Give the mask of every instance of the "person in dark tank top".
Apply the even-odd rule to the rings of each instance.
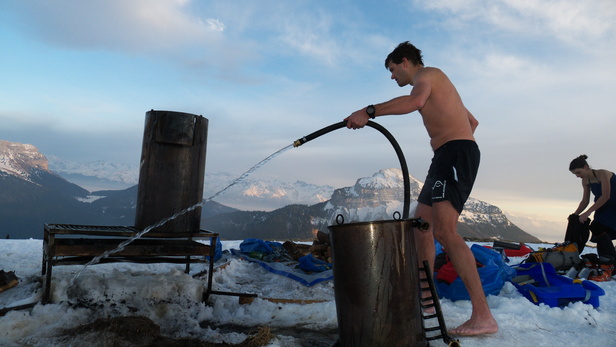
[[[591,241],[597,242],[597,252],[599,256],[608,257],[612,257],[612,263],[616,265],[616,250],[612,242],[616,237],[616,174],[608,170],[600,169],[592,169],[587,162],[588,155],[581,155],[571,161],[569,169],[575,176],[581,179],[583,190],[583,195],[578,207],[573,214],[578,217],[580,222],[583,223],[590,218],[590,215],[594,213],[593,220],[590,225],[590,229],[593,235]],[[591,192],[594,196],[594,202],[590,205],[590,196]]]

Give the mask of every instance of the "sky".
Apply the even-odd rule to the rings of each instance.
[[[132,0],[81,1],[3,0],[0,9],[0,140],[33,144],[44,154],[75,161],[107,161],[138,164],[140,158],[145,113],[151,109],[176,111],[201,115],[209,120],[206,171],[240,175],[255,164],[304,135],[340,121],[357,109],[410,93],[411,87],[398,87],[384,66],[384,58],[401,42],[409,40],[423,51],[425,65],[441,68],[455,84],[465,104],[480,122],[475,135],[482,152],[482,163],[472,196],[512,213],[538,216],[563,223],[582,197],[580,181],[567,170],[571,159],[586,153],[591,167],[616,170],[616,155],[614,149],[616,67],[616,2],[609,0],[558,0],[258,1]],[[344,187],[383,168],[400,167],[390,143],[377,131],[367,128],[356,131],[341,129],[283,153],[259,170],[258,175]],[[432,156],[428,137],[418,113],[402,116],[378,117],[376,121],[390,131],[400,144],[412,176],[424,179]]]

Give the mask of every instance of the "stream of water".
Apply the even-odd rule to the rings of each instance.
[[[103,259],[115,253],[123,250],[128,245],[141,237],[148,232],[165,224],[185,214],[203,206],[205,202],[210,201],[223,194],[231,188],[244,180],[264,165],[287,150],[293,148],[293,143],[275,152],[261,161],[245,172],[227,186],[218,192],[194,205],[178,212],[173,215],[162,220],[148,227],[119,244],[115,249],[106,251],[100,255],[95,257],[82,268],[72,279],[69,285],[69,287],[73,286],[80,275],[84,273],[88,266],[97,264]]]

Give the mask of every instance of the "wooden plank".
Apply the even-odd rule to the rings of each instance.
[[[45,224],[45,239],[50,235],[80,235],[97,236],[120,237],[132,237],[136,235],[141,231],[133,227],[125,226],[103,226],[83,225],[61,224]],[[213,233],[208,231],[200,230],[201,231],[189,232],[148,232],[141,237],[146,238],[183,238],[204,239],[219,235],[217,233]]]
[[[114,257],[102,258],[97,264],[103,264],[123,262],[139,264],[169,263],[176,264],[185,264],[188,262],[187,258],[183,256],[171,257],[152,257],[136,256]],[[91,261],[94,257],[88,256],[90,257],[64,257],[54,260],[54,266],[65,265],[81,265],[86,264]],[[189,263],[205,263],[210,261],[205,260],[205,256],[191,257]]]
[[[110,256],[202,256],[209,255],[210,246],[198,242],[185,240],[148,240],[136,239],[122,250],[114,253]],[[111,251],[117,248],[125,240],[117,239],[65,239],[57,238],[55,247],[54,256],[97,256],[102,254],[107,251]]]

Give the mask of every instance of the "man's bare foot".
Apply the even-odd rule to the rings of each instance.
[[[493,334],[498,332],[498,325],[496,321],[492,318],[487,320],[477,320],[476,322],[471,319],[456,328],[448,330],[448,332],[453,335],[462,336],[474,336],[488,334]]]
[[[426,315],[432,315],[436,313],[436,309],[433,305],[433,302],[431,301],[429,302],[424,302],[423,304],[425,308],[423,308],[423,313]]]
[[[427,315],[431,315],[436,313],[436,310],[430,290],[428,286],[421,288],[421,297],[422,295],[421,303],[423,311],[423,313]]]

